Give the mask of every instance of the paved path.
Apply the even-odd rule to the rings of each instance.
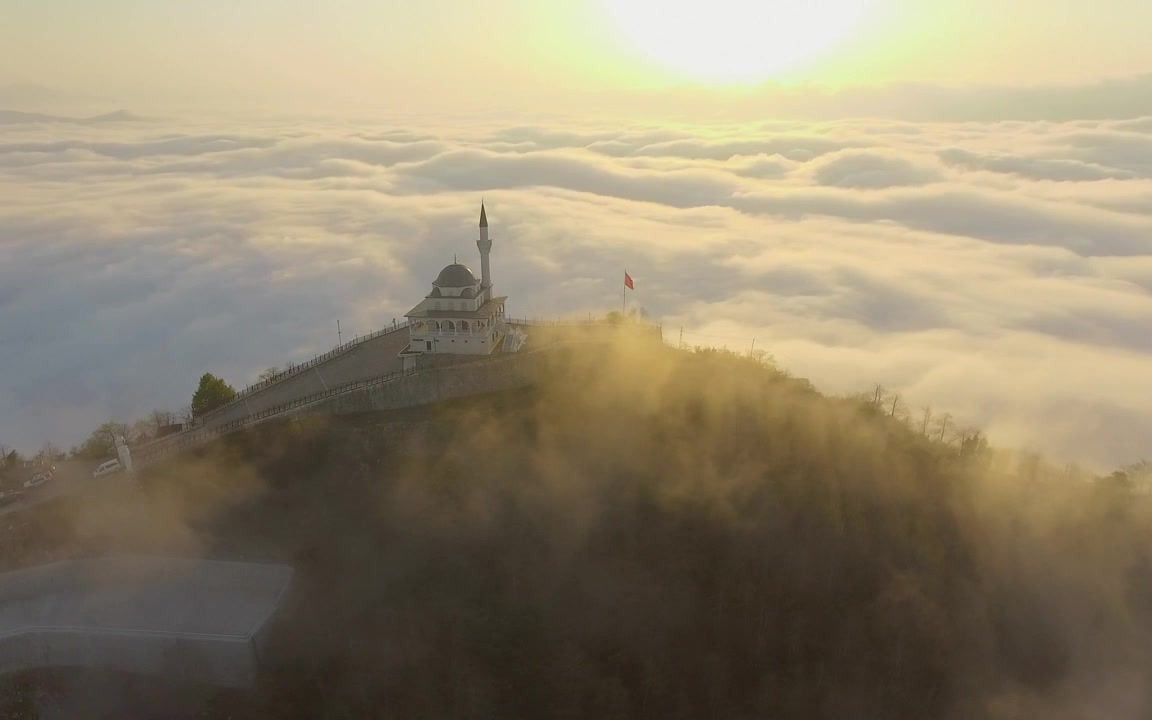
[[[402,369],[402,362],[397,354],[408,345],[409,335],[407,327],[364,342],[337,356],[249,395],[205,417],[201,427],[212,427],[240,419],[267,409],[283,405],[298,398],[310,396],[349,383],[376,378]]]

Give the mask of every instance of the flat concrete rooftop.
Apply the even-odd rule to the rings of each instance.
[[[66,561],[0,574],[0,674],[29,669],[87,667],[163,676],[173,679],[229,687],[246,687],[254,682],[259,651],[267,623],[280,605],[292,580],[292,568],[280,565],[136,556],[88,560]]]

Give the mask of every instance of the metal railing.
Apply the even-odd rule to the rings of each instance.
[[[228,422],[211,426],[193,428],[132,449],[134,461],[145,464],[171,453],[208,442],[217,438],[259,423],[341,395],[373,388],[396,380],[442,369],[433,367],[420,369],[394,371],[368,380],[354,381],[319,392],[297,398]]]
[[[558,327],[585,327],[592,326],[611,325],[612,323],[606,320],[600,319],[593,319],[585,320],[556,318],[558,319],[524,318],[514,318],[510,317],[505,319],[506,324],[533,326]]]
[[[403,378],[437,370],[438,367],[395,371],[367,380],[354,381],[318,392],[302,396],[225,423],[194,427],[131,449],[137,461],[146,464],[172,452],[206,443],[219,437],[337,396],[378,386]],[[349,349],[366,341],[408,327],[406,323],[395,328],[390,328],[345,344],[294,369],[300,371],[308,369]],[[510,324],[563,327],[582,326],[604,326],[613,324],[602,320],[586,321],[554,320],[550,321],[509,319]],[[525,353],[517,353],[506,357],[524,354],[537,354],[569,345],[576,346],[579,342],[554,340],[543,345],[536,345]],[[237,400],[204,416],[205,421],[213,415],[240,400],[239,395]],[[646,327],[657,331],[661,329],[659,325],[644,323]]]
[[[230,433],[303,407],[340,395],[381,385],[422,371],[410,370],[408,371],[395,371],[369,380],[355,381],[319,392],[297,398],[225,423],[203,427],[197,427],[152,442],[133,449],[134,457],[139,461],[146,462],[175,451],[201,444]]]
[[[506,324],[531,327],[568,328],[638,329],[654,333],[662,337],[663,331],[662,325],[645,320],[633,319],[615,322],[603,318],[582,320],[578,319],[550,319],[506,318]]]
[[[248,386],[237,392],[235,397],[230,402],[203,415],[199,420],[209,420],[212,416],[220,413],[248,397],[280,382],[296,376],[308,370],[349,351],[368,341],[408,328],[410,324],[406,321],[395,326],[379,330],[367,335],[361,336],[338,346],[327,352],[298,365],[291,365],[284,370],[271,377]]]

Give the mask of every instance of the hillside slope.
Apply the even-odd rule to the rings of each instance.
[[[261,691],[253,698],[219,700],[214,713],[236,717],[541,718],[1143,718],[1152,708],[1152,563],[1148,509],[1111,489],[991,452],[961,455],[851,401],[825,398],[805,383],[742,358],[621,343],[606,352],[555,360],[539,388],[394,415],[266,426],[156,470],[134,496],[100,498],[55,521],[73,553],[135,550],[293,563],[300,580],[279,625]]]

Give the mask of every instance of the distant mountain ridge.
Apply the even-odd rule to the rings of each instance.
[[[123,110],[87,117],[75,117],[10,110],[0,110],[0,124],[23,124],[46,123],[73,124],[98,124],[114,122],[143,122],[147,119],[133,113]]]

